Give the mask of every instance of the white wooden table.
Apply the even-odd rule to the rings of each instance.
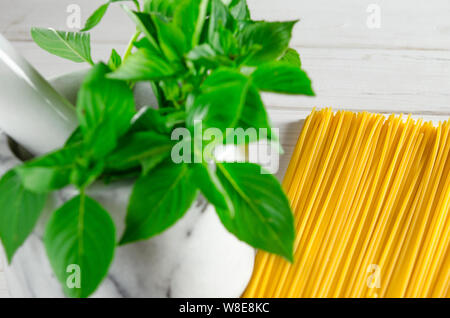
[[[450,112],[450,1],[446,0],[316,0],[312,1],[290,0],[248,0],[254,19],[278,20],[301,19],[295,29],[292,44],[301,54],[303,66],[312,79],[317,98],[270,95],[264,96],[274,125],[281,130],[281,141],[286,152],[281,159],[281,177],[288,161],[300,130],[298,120],[303,119],[314,106],[338,109],[363,110],[386,113],[410,113],[435,121],[449,119]],[[78,4],[80,10],[82,24],[96,7],[107,0],[0,0],[0,32],[13,42],[16,48],[46,77],[53,77],[72,71],[86,68],[86,65],[73,63],[48,54],[35,45],[30,39],[30,27],[35,26],[68,30],[67,19],[70,14],[67,10]],[[133,25],[119,6],[113,5],[102,22],[92,33],[93,58],[106,60],[112,47],[122,51],[133,31]],[[7,293],[0,265],[0,297],[6,297]],[[379,10],[379,28],[377,28],[377,10]]]

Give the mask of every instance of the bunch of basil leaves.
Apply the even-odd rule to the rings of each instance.
[[[297,21],[281,22],[252,21],[246,0],[144,0],[143,4],[134,0],[135,10],[122,6],[137,26],[125,54],[121,57],[114,49],[107,63],[94,63],[91,56],[89,30],[98,24],[111,4],[121,0],[110,0],[94,12],[81,32],[70,32],[33,28],[32,37],[39,46],[51,53],[76,62],[86,62],[92,65],[79,91],[76,105],[79,127],[61,149],[27,162],[7,172],[0,181],[0,236],[9,261],[34,228],[50,192],[73,184],[80,193],[66,202],[53,213],[46,227],[44,242],[51,265],[66,294],[72,297],[86,297],[93,293],[106,275],[113,258],[116,243],[115,228],[111,217],[100,204],[86,194],[86,189],[96,180],[112,181],[128,177],[136,178],[126,217],[126,228],[119,245],[150,238],[166,230],[184,215],[200,191],[215,208],[224,226],[239,239],[259,249],[278,254],[292,261],[294,234],[293,216],[287,199],[276,179],[271,174],[262,174],[260,165],[246,162],[215,162],[213,156],[194,163],[174,163],[170,158],[172,146],[171,133],[177,126],[193,130],[200,119],[204,128],[213,127],[225,132],[226,128],[272,128],[259,92],[263,91],[293,94],[313,95],[311,82],[301,67],[299,55],[289,45],[292,29]],[[137,112],[133,95],[133,87],[137,81],[149,82],[160,104]],[[66,284],[68,264],[78,264],[81,269],[81,288],[68,288]],[[267,138],[277,139],[269,134]]]

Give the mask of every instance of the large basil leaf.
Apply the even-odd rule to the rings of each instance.
[[[211,37],[220,25],[231,30],[234,30],[235,22],[229,10],[221,0],[211,0],[211,9],[209,27],[209,36]]]
[[[34,41],[43,49],[54,55],[71,60],[75,62],[86,62],[92,64],[94,64],[91,57],[90,44],[90,34],[84,33],[57,31],[53,29],[31,28],[31,35]]]
[[[159,53],[154,50],[147,47],[141,47],[141,48],[128,57],[115,72],[108,75],[108,78],[126,80],[159,80],[176,74],[179,70],[170,63]]]
[[[270,123],[269,118],[258,90],[254,85],[249,86],[246,98],[245,105],[243,108],[237,127],[241,128],[245,130],[249,129],[249,128],[253,130],[255,134],[248,134],[248,140],[245,142],[253,142],[261,138],[266,138],[271,139],[277,136],[272,136],[271,124]],[[241,144],[240,140],[236,140],[234,137],[233,144]],[[254,135],[257,138],[253,138]]]
[[[147,130],[155,131],[162,134],[166,134],[170,133],[170,129],[166,125],[166,120],[162,115],[160,111],[162,109],[156,109],[148,107],[140,110],[136,116],[130,129],[130,132],[149,131]]]
[[[125,138],[121,146],[107,157],[106,168],[121,170],[125,170],[134,167],[140,163],[143,167],[143,172],[145,174],[164,159],[169,156],[174,143],[168,136],[159,134],[151,131],[139,132],[133,134],[129,137]]]
[[[284,54],[280,59],[281,62],[284,62],[291,65],[296,67],[299,68],[301,67],[301,61],[299,53],[294,49],[290,48],[288,48]]]
[[[150,45],[152,50],[159,52],[159,47],[157,39],[157,35],[156,28],[154,24],[150,14],[142,12],[133,11],[126,7],[122,7],[125,11],[137,26],[138,29],[145,35],[147,40]]]
[[[218,55],[218,53],[212,48],[210,44],[205,43],[195,47],[187,53],[186,57],[197,64],[204,66],[210,69],[214,69],[220,66],[233,66],[233,62],[227,57],[223,55]],[[223,49],[221,43],[226,42],[225,37],[222,41],[218,41],[217,45],[219,45],[220,49],[219,51],[222,52],[228,51],[228,50],[234,43],[228,43],[231,45],[225,46],[227,49]]]
[[[234,211],[234,207],[228,194],[225,190],[212,167],[205,162],[201,163],[197,163],[190,165],[193,172],[193,179],[196,185],[209,202],[218,208],[225,209],[229,211]]]
[[[15,168],[22,181],[24,187],[30,191],[41,193],[46,193],[67,186],[71,180],[71,175],[76,165],[76,160],[82,149],[82,145],[77,142],[66,147],[25,163],[22,165]]]
[[[173,20],[175,25],[181,30],[183,30],[186,40],[186,46],[189,50],[194,47],[199,43],[200,37],[202,30],[206,17],[206,13],[208,4],[208,0],[182,0],[177,6],[175,10]]]
[[[250,19],[250,13],[247,4],[246,0],[232,0],[229,5],[229,8],[232,15],[236,20],[244,21]]]
[[[234,213],[220,208],[216,210],[224,226],[239,239],[257,248],[280,255],[293,262],[294,220],[289,203],[278,182],[271,174],[262,174],[260,165],[249,163],[218,163],[217,175],[234,204]]]
[[[67,139],[64,145],[65,147],[67,146],[71,146],[78,143],[81,143],[83,139],[83,135],[80,127],[78,126]]]
[[[208,33],[208,40],[212,47],[216,49],[220,48],[220,40],[223,34],[225,34],[225,30],[234,31],[236,24],[234,19],[230,13],[229,9],[225,5],[221,0],[211,0],[211,10],[209,22]]]
[[[130,129],[131,132],[146,131],[150,130],[157,132],[161,134],[170,134],[171,130],[175,125],[183,123],[185,120],[186,114],[184,110],[178,110],[171,108],[164,108],[156,109],[147,107],[149,108],[141,108]]]
[[[202,44],[195,47],[188,53],[186,57],[192,61],[198,62],[203,65],[210,68],[214,68],[218,66],[219,66],[220,62],[217,57],[217,53],[215,51],[210,45],[205,43],[206,44]]]
[[[144,5],[143,7],[145,12],[150,13],[157,13],[162,16],[168,18],[174,17],[173,16],[176,5],[179,0],[144,0]]]
[[[181,29],[175,24],[171,22],[167,22],[162,20],[158,15],[152,15],[152,19],[156,27],[158,36],[159,43],[162,50],[169,61],[180,61],[187,50],[186,39],[182,29]]]
[[[94,11],[91,15],[86,21],[84,28],[81,30],[82,32],[90,30],[96,26],[101,21],[105,14],[109,6],[110,2],[107,2]]]
[[[253,72],[252,76],[253,82],[260,90],[291,94],[301,94],[311,96],[315,96],[311,86],[311,81],[305,72],[299,68],[283,62],[273,62],[261,65]]]
[[[268,62],[277,59],[282,56],[287,49],[291,38],[291,33],[296,21],[291,21],[289,22],[256,22],[245,27],[239,35],[238,39],[241,46],[250,50],[250,55],[246,60],[246,65],[257,65],[261,63]],[[251,49],[256,47],[260,48],[255,51]]]
[[[186,164],[174,164],[172,161],[168,160],[157,167],[153,172],[138,179],[134,186],[129,205],[126,220],[126,229],[120,243],[123,244],[149,238],[162,232],[171,226],[184,215],[191,205],[195,198],[197,193],[191,177],[191,173]]]
[[[187,120],[188,127],[192,129],[197,121],[201,123],[204,129],[211,128],[219,128],[222,132],[226,132],[226,128],[231,128],[235,127],[240,117],[245,100],[249,83],[248,78],[241,74],[236,70],[222,68],[215,71],[205,80],[201,87],[201,94],[196,97],[194,104],[189,110]]]
[[[109,1],[102,5],[93,12],[86,21],[84,28],[81,30],[82,32],[90,30],[96,26],[103,18],[110,4],[115,2],[119,2],[132,1],[130,0],[109,0]],[[131,0],[136,3],[137,0]]]
[[[217,28],[217,32],[214,33],[211,40],[211,44],[214,48],[216,50],[225,56],[232,58],[239,56],[240,52],[239,45],[232,31],[220,25]],[[223,64],[227,65],[226,63]]]
[[[87,297],[93,293],[106,275],[113,258],[115,246],[115,228],[112,220],[108,213],[95,201],[86,195],[78,195],[66,203],[54,212],[47,225],[44,240],[47,253],[50,263],[57,278],[62,283],[65,294],[71,297]],[[76,285],[77,277],[70,277],[77,274],[79,268],[79,286]],[[70,270],[74,270],[73,275]]]
[[[14,170],[10,170],[0,179],[0,237],[9,263],[11,263],[13,256],[18,248],[21,246],[32,231],[38,219],[45,204],[47,195],[31,192],[22,186],[21,180]]]
[[[77,113],[81,129],[87,148],[94,158],[101,158],[115,148],[117,143],[117,139],[127,131],[131,124],[131,120],[135,113],[135,106],[133,94],[130,88],[125,82],[108,79],[104,76],[109,72],[109,68],[103,64],[97,64],[89,73],[83,82],[78,95],[77,104]]]

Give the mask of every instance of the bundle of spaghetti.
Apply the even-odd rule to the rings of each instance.
[[[387,118],[381,114],[359,113],[340,111],[333,113],[330,108],[319,111],[313,111],[306,119],[283,181],[283,187],[289,198],[295,217],[296,236],[294,244],[294,260],[292,264],[278,256],[264,252],[257,252],[253,276],[243,296],[248,297],[449,297],[450,290],[450,122],[441,123],[436,127],[430,122],[392,115]]]

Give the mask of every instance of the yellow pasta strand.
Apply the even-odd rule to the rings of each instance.
[[[282,184],[293,208],[296,233],[294,244],[294,263],[290,264],[279,256],[260,251],[256,254],[254,273],[243,297],[450,297],[450,122],[440,123],[436,128],[429,122],[392,115],[387,118],[379,114],[343,112],[333,113],[329,108],[318,111],[314,109],[305,121]]]

